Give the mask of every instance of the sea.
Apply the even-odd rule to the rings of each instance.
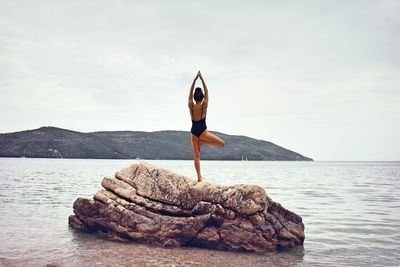
[[[201,161],[203,180],[224,185],[245,184],[259,185],[265,189],[269,197],[302,217],[305,228],[305,244],[295,248],[257,254],[253,253],[220,251],[194,247],[168,248],[131,242],[112,241],[94,234],[78,232],[68,227],[68,216],[73,214],[73,203],[77,197],[92,197],[101,187],[101,181],[104,176],[111,176],[117,171],[140,160],[64,159],[0,158],[0,266],[186,266],[400,266],[400,162],[337,162],[325,161],[304,162],[282,161]],[[193,161],[177,160],[143,160],[149,163],[184,175],[192,179],[196,178]]]

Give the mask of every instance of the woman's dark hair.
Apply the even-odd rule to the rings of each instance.
[[[195,101],[199,101],[203,100],[204,96],[204,95],[201,88],[200,87],[196,87],[198,88],[195,88],[194,97]]]

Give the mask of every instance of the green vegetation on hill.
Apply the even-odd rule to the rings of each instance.
[[[145,159],[163,159],[186,160],[193,159],[190,137],[190,132],[184,131],[170,131],[172,130],[150,132],[136,131],[102,131],[85,133],[54,127],[42,127],[37,129],[17,132],[0,134],[0,157],[67,158],[124,159],[140,158]],[[241,160],[245,157],[249,160],[285,160],[310,161],[311,159],[267,141],[259,140],[244,136],[231,135],[210,131],[222,138],[225,142],[225,148],[217,149],[207,146],[203,146],[201,158],[208,160]]]

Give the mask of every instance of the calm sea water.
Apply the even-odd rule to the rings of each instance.
[[[49,264],[62,266],[236,266],[400,266],[400,162],[276,162],[202,161],[203,180],[228,185],[243,183],[261,185],[270,197],[301,216],[305,225],[305,242],[303,247],[262,254],[227,252],[196,248],[164,248],[141,244],[109,241],[92,234],[78,233],[68,227],[68,217],[72,212],[72,204],[78,196],[92,197],[101,187],[102,177],[112,175],[118,170],[137,161],[133,160],[104,160],[0,158],[0,266],[45,266]],[[169,169],[192,178],[196,177],[192,161],[147,161],[152,164]]]

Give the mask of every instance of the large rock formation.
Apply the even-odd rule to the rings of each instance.
[[[78,197],[73,205],[75,215],[69,215],[69,225],[75,229],[85,231],[95,231],[120,240],[131,240],[149,243],[155,243],[167,246],[175,246],[192,245],[224,250],[261,251],[292,247],[303,244],[304,238],[304,227],[301,217],[283,207],[269,198],[262,187],[251,185],[220,186],[205,182],[198,183],[184,176],[176,174],[165,169],[155,167],[145,162],[140,162],[123,169],[115,173],[114,177],[104,177],[101,184],[104,188],[97,192],[92,199]]]

